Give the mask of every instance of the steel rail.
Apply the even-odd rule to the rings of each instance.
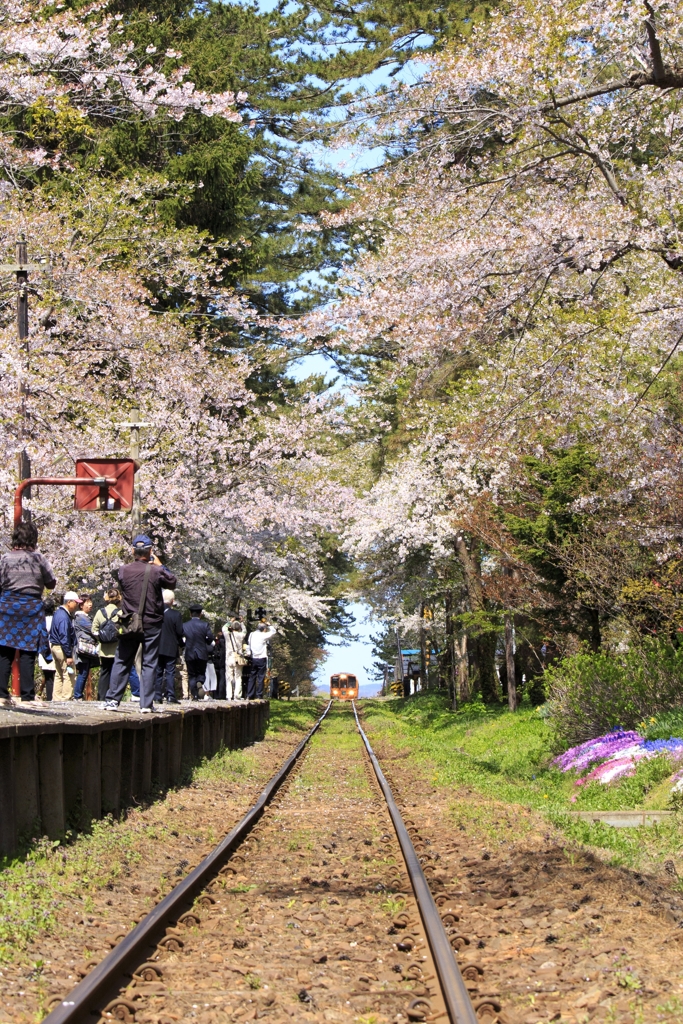
[[[477,1017],[431,892],[412,842],[390,788],[358,717],[355,700],[352,704],[356,723],[388,807],[401,849],[427,937],[451,1024],[479,1024]]]
[[[331,700],[321,716],[265,787],[256,802],[220,844],[165,897],[143,919],[44,1019],[44,1024],[70,1024],[89,1019],[93,1011],[97,1010],[109,994],[114,994],[120,988],[120,978],[133,963],[145,962],[148,949],[155,947],[170,921],[176,920],[182,911],[218,872],[220,868],[261,817],[266,807],[283,783],[331,707]]]

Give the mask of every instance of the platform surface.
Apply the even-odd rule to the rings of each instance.
[[[63,732],[76,733],[111,729],[117,722],[121,726],[135,728],[178,715],[199,714],[257,702],[220,700],[182,701],[178,704],[167,704],[157,705],[154,714],[141,714],[138,702],[127,701],[120,703],[118,711],[104,711],[104,701],[86,701],[44,702],[37,700],[30,702],[18,702],[10,708],[0,708],[0,739],[39,733]]]

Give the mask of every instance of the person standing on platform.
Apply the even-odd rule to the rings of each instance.
[[[118,710],[138,649],[142,644],[142,670],[140,682],[140,713],[150,713],[154,711],[153,701],[155,693],[159,646],[163,621],[164,606],[162,596],[162,589],[174,590],[177,583],[175,575],[166,568],[152,552],[152,540],[145,534],[136,536],[133,542],[134,561],[121,567],[118,572],[118,576],[122,595],[122,626],[134,616],[141,616],[141,632],[125,632],[121,634],[111,673],[110,685],[106,697],[105,710]]]
[[[204,684],[207,665],[214,643],[212,631],[208,623],[200,618],[202,610],[201,604],[193,603],[189,607],[192,618],[184,624],[185,648],[185,659],[187,667],[189,686],[192,700],[199,700],[198,688]]]
[[[93,623],[90,615],[93,603],[92,596],[83,592],[80,596],[81,604],[74,617],[74,626],[76,633],[76,640],[75,657],[77,673],[73,700],[83,700],[88,679],[92,668],[99,664],[96,639],[92,632]]]
[[[71,701],[73,697],[74,663],[74,651],[76,644],[76,635],[73,621],[73,617],[81,602],[78,594],[73,591],[67,591],[64,595],[62,605],[55,610],[49,634],[50,649],[55,663],[55,678],[53,690],[53,702]]]
[[[268,641],[277,633],[276,629],[265,621],[261,621],[256,630],[250,634],[248,644],[252,661],[249,676],[247,694],[247,700],[262,699],[263,695],[263,687],[268,665]]]
[[[48,702],[52,701],[55,672],[55,663],[49,648],[49,642],[45,654],[39,651],[38,658],[39,667],[42,673],[42,678],[39,691],[37,696],[44,696],[44,700]],[[49,635],[50,630],[55,607],[55,601],[53,597],[49,597],[44,600],[43,605],[45,616],[46,635]]]
[[[165,699],[167,703],[179,703],[175,694],[175,669],[179,653],[185,641],[182,616],[178,610],[174,608],[175,596],[172,590],[163,590],[162,595],[165,607],[159,647],[159,655],[156,679],[156,700],[160,703]]]
[[[105,592],[105,606],[96,613],[93,620],[92,633],[98,642],[98,652],[100,660],[100,669],[98,685],[98,701],[104,701],[109,687],[111,673],[119,640],[119,620],[121,609],[121,594],[115,587]]]
[[[214,665],[217,679],[217,688],[214,697],[219,700],[226,700],[226,647],[225,638],[220,628],[214,635],[215,647],[212,656],[212,660]]]
[[[34,666],[37,654],[40,650],[49,661],[45,615],[42,597],[44,589],[53,590],[56,581],[49,562],[37,549],[38,534],[35,525],[29,522],[21,522],[14,529],[11,542],[11,550],[1,556],[0,564],[0,704],[10,705],[9,685],[15,652],[19,651],[21,701],[35,700]]]
[[[243,695],[243,669],[247,662],[243,649],[246,636],[246,629],[239,617],[235,616],[223,626],[222,631],[225,638],[226,660],[226,695],[228,700],[241,699]]]

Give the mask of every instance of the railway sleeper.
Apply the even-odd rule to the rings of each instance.
[[[101,1024],[118,1019],[127,1024],[134,1022],[138,1011],[144,1011],[145,1019],[149,1018],[150,1008],[146,1001],[164,997],[168,990],[164,980],[173,976],[174,999],[190,962],[197,963],[197,943],[208,952],[212,948],[218,951],[207,959],[224,963],[222,970],[238,971],[252,989],[252,997],[245,996],[243,987],[226,986],[224,997],[232,999],[231,1010],[233,1020],[259,1016],[259,1006],[270,1007],[277,1003],[274,995],[256,994],[261,982],[252,972],[259,964],[246,962],[245,968],[225,963],[225,951],[229,944],[220,929],[221,915],[225,908],[218,909],[216,897],[211,895],[227,878],[254,868],[267,852],[268,843],[280,841],[272,825],[274,815],[285,813],[288,793],[294,780],[294,772],[299,773],[307,746],[300,744],[294,769],[290,764],[289,775],[270,796],[269,805],[260,821],[257,833],[252,829],[248,843],[242,841],[239,853],[231,851],[225,864],[216,864],[214,878],[207,878],[200,895],[194,894],[196,909],[187,910],[176,919],[176,927],[167,927],[165,935],[157,942],[155,958],[148,957],[136,970],[128,987],[101,1010]],[[493,1021],[500,1008],[490,997],[480,1001],[480,1009],[476,1014],[457,970],[454,953],[450,947],[436,908],[432,903],[431,927],[440,930],[447,951],[446,968],[450,975],[459,979],[465,1001],[456,1012],[443,1001],[443,975],[436,971],[421,923],[408,910],[395,915],[391,929],[403,933],[394,947],[399,955],[421,959],[397,965],[402,981],[412,987],[412,997],[403,1013],[410,1020],[451,1020],[452,1024],[471,1024],[475,1020],[485,1021],[488,1016]],[[407,876],[397,863],[397,871],[388,877],[389,889],[411,896],[416,885],[415,872],[420,872],[425,896],[431,903],[431,897],[425,876],[433,875],[432,855],[425,850],[416,827],[412,824],[412,832],[421,848],[419,861],[413,846],[412,854],[415,864]],[[370,811],[381,833],[380,842],[386,849],[396,845],[396,835],[392,833],[396,820],[389,822],[393,813],[386,804]],[[374,990],[371,986],[377,982],[377,976],[366,968],[357,980],[367,987],[357,993],[353,990],[350,995],[377,995],[384,999],[395,1000],[406,994],[397,989]],[[332,954],[342,963],[366,957],[356,949],[357,941],[351,941],[349,953],[343,945],[336,953],[310,954],[313,963],[324,964]],[[353,892],[347,882],[302,878],[300,882],[322,891]],[[49,1007],[55,1015],[47,1024],[66,1024],[77,1019],[77,1015],[59,1011],[73,1004],[68,998],[57,1007]],[[299,992],[299,1002],[315,1009],[317,997],[308,983]],[[373,766],[371,776],[373,797],[378,800],[387,796]],[[446,898],[441,905],[446,906],[450,896],[442,891],[443,883],[432,878],[431,887]],[[250,940],[234,937],[232,948],[248,950]],[[252,898],[257,900],[259,893],[268,898],[271,885],[255,887]],[[309,946],[315,938],[317,927],[301,929],[300,934],[310,936]],[[457,916],[449,908],[444,915],[451,925],[457,920]],[[198,911],[200,907],[211,914],[201,929],[202,916]],[[257,935],[263,934],[256,924],[245,923],[247,929],[254,928]],[[455,934],[449,940],[460,939],[469,945],[469,938]],[[362,914],[357,919],[350,931],[364,923]],[[426,919],[424,910],[419,907],[422,923]],[[293,921],[291,927],[300,928],[299,921]],[[203,952],[199,960],[203,964],[207,957]],[[364,762],[370,765],[370,755],[366,754]],[[348,879],[348,872],[343,871],[340,878]],[[438,977],[439,985],[427,985],[429,981],[436,982]],[[400,859],[407,855],[405,845]],[[376,891],[387,888],[382,883]],[[334,898],[329,905],[340,902]],[[358,891],[368,891],[366,885]],[[196,1000],[202,999],[198,991]]]

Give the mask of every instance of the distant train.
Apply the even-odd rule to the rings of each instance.
[[[358,683],[356,675],[345,673],[331,675],[330,680],[330,697],[343,700],[352,700],[358,698]]]

